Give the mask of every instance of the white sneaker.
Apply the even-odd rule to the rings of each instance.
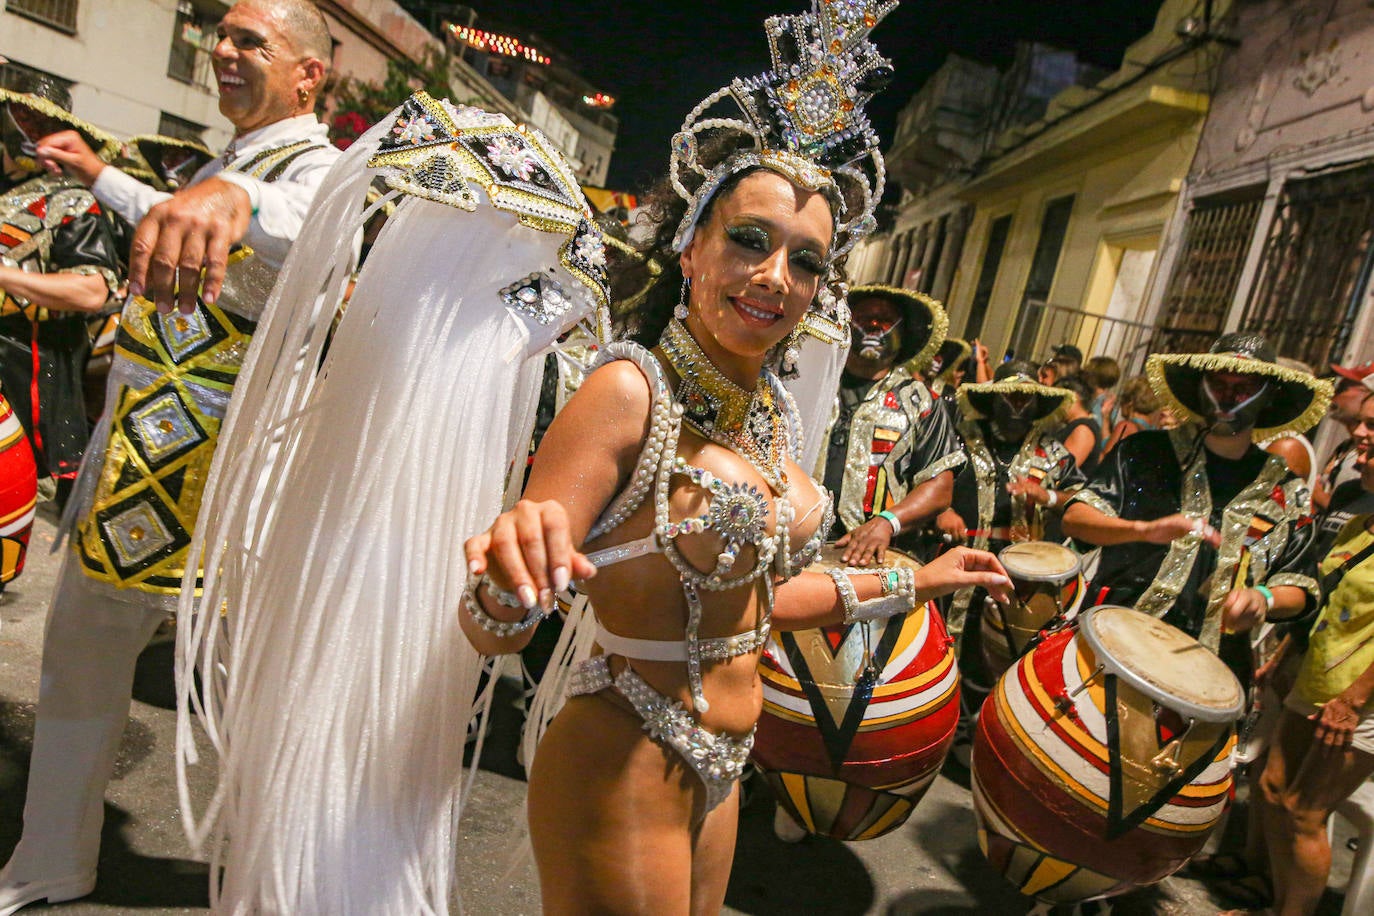
[[[83,897],[91,893],[96,883],[96,875],[94,871],[87,874],[53,880],[22,882],[11,880],[5,872],[0,872],[0,916],[10,916],[24,907],[42,900],[52,903],[57,903]]]

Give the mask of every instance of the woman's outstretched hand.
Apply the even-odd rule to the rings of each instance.
[[[915,573],[915,584],[919,595],[926,599],[937,598],[966,587],[982,586],[1000,604],[1009,604],[1012,599],[1011,579],[993,553],[964,547],[955,547],[946,551],[937,558],[924,566]]]
[[[573,548],[567,514],[562,505],[554,500],[539,502],[521,500],[510,510],[499,516],[487,531],[468,540],[464,547],[470,575],[487,574],[498,588],[514,592],[526,607],[532,609],[537,605],[548,612],[554,608],[554,595],[564,590],[573,579],[587,579],[595,575],[596,568],[585,555]]]

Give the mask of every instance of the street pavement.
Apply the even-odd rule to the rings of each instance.
[[[849,844],[811,838],[793,846],[775,839],[771,829],[774,805],[761,781],[756,781],[743,812],[726,911],[731,914],[849,916],[868,914],[948,916],[955,914],[1022,914],[1031,907],[986,863],[978,849],[965,775],[946,767],[956,779],[939,778],[906,824],[881,839]],[[77,916],[208,913],[207,865],[189,849],[178,813],[173,754],[175,736],[170,635],[157,636],[140,661],[131,714],[107,797],[98,886],[90,898],[31,910]],[[538,890],[531,863],[518,852],[525,791],[514,757],[519,721],[517,685],[504,680],[457,850],[465,913],[510,915],[539,913]],[[36,523],[25,572],[0,599],[0,861],[6,860],[20,833],[23,795],[32,736],[43,626],[58,563],[51,551],[55,529],[51,512],[42,512]],[[1114,901],[1116,914],[1212,914],[1220,907],[1197,882],[1173,878]],[[204,764],[192,773],[191,793],[198,810],[204,807],[213,783],[213,754],[202,739]],[[1353,855],[1339,841],[1331,884],[1339,889],[1345,882]],[[1319,912],[1333,916],[1340,911],[1340,896],[1328,891]]]

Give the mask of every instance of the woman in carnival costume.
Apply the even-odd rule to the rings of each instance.
[[[603,242],[570,168],[541,135],[498,116],[417,95],[351,146],[318,199],[268,305],[225,424],[192,553],[204,553],[204,606],[226,610],[193,618],[189,591],[182,605],[181,657],[201,670],[204,692],[182,670],[182,711],[197,710],[220,757],[219,784],[203,817],[188,819],[194,840],[209,841],[223,876],[211,887],[217,912],[448,913],[462,795],[463,745],[485,654],[517,651],[572,579],[585,579],[597,616],[578,600],[535,701],[527,742],[554,721],[532,764],[531,829],[548,911],[710,912],[722,905],[733,844],[736,787],[760,705],[756,661],[776,606],[780,625],[808,626],[901,613],[933,594],[974,583],[1006,589],[993,557],[963,550],[918,573],[798,575],[825,529],[826,501],[800,468],[813,466],[848,335],[835,272],[840,258],[868,228],[881,188],[881,163],[862,107],[888,71],[866,34],[896,3],[817,1],[811,13],[768,20],[774,70],[712,94],[689,117],[674,145],[672,184],[682,199],[655,237],[665,265],[657,285],[621,323],[659,350],[613,340]],[[523,501],[502,516],[503,491],[527,453],[545,355],[580,320],[600,342],[603,362],[546,433]],[[396,205],[360,270],[348,310],[330,337],[331,318],[356,266],[356,231],[387,203]],[[767,367],[781,359],[801,369],[790,393]],[[707,109],[731,97],[746,118],[707,118]],[[188,716],[178,737],[182,764],[195,761]],[[366,191],[380,171],[390,192],[369,206]]]
[[[564,703],[538,745],[530,773],[529,819],[546,912],[716,912],[724,902],[737,822],[737,784],[750,751],[761,700],[756,662],[771,627],[798,629],[890,616],[967,583],[986,582],[1001,593],[1007,581],[992,555],[960,549],[922,570],[803,572],[830,528],[829,498],[802,468],[813,466],[823,427],[801,431],[829,406],[843,349],[834,343],[806,342],[813,353],[796,352],[806,334],[835,342],[848,318],[830,294],[842,256],[867,227],[882,186],[871,187],[860,162],[867,159],[880,182],[881,164],[861,106],[887,74],[866,34],[893,3],[816,3],[812,14],[768,20],[774,70],[707,97],[676,134],[670,180],[679,200],[660,209],[651,252],[663,271],[633,316],[635,342],[614,343],[543,439],[523,500],[467,545],[471,577],[462,626],[481,652],[517,649],[571,579],[581,579],[596,618],[577,621],[567,646],[592,641],[592,655],[573,666]],[[536,727],[561,685],[547,676],[534,705]],[[708,117],[708,110],[728,97],[741,106],[745,120]],[[797,406],[777,376],[798,369]],[[804,386],[823,377],[812,399]]]

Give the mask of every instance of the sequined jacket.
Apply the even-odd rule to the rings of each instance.
[[[84,315],[72,312],[51,312],[0,288],[0,385],[34,444],[40,474],[74,475],[87,442],[88,427],[81,384],[89,342]],[[44,174],[13,187],[0,197],[0,264],[40,273],[69,273],[100,276],[112,295],[119,284],[117,247],[109,220],[90,190],[70,179]]]
[[[1011,543],[1044,539],[1047,509],[1007,492],[1007,484],[1014,479],[1031,478],[1048,490],[1075,491],[1086,482],[1071,453],[1049,433],[1037,426],[1014,451],[996,443],[989,445],[988,421],[964,418],[958,429],[969,459],[955,478],[952,509],[964,519],[969,545],[976,549],[997,552]],[[960,633],[975,589],[962,589],[953,596],[948,617],[951,633]]]
[[[1126,439],[1109,454],[1088,485],[1073,498],[1109,516],[1129,520],[1152,520],[1178,512],[1209,521],[1221,534],[1220,549],[1214,549],[1197,535],[1184,536],[1165,546],[1134,542],[1104,548],[1088,596],[1089,602],[1128,605],[1164,619],[1216,650],[1221,642],[1221,605],[1230,590],[1258,585],[1300,587],[1310,595],[1309,608],[1317,601],[1315,533],[1305,481],[1291,474],[1281,457],[1268,455],[1258,475],[1224,506],[1214,505],[1207,473],[1205,449],[1199,444],[1200,429],[1187,424],[1172,431],[1144,431]]]
[[[966,461],[962,447],[949,422],[947,412],[939,408],[923,381],[902,367],[896,367],[875,384],[853,408],[846,410],[842,396],[837,418],[831,428],[827,466],[823,478],[836,497],[837,535],[855,528],[906,498],[912,490],[946,470],[957,470]],[[832,466],[839,455],[844,455],[842,469]]]
[[[264,214],[257,214],[246,238],[248,243],[231,255],[221,296],[215,304],[198,302],[194,312],[162,315],[146,300],[130,300],[123,313],[117,334],[105,412],[92,442],[102,460],[87,462],[76,487],[74,544],[83,572],[98,583],[119,590],[136,589],[171,605],[180,591],[190,545],[221,424],[259,316],[276,279],[276,258],[259,257],[251,245],[259,239],[274,251],[281,239],[259,223]],[[218,160],[200,170],[193,183],[212,177],[249,181],[261,195],[289,183],[295,199],[305,197],[305,207],[339,153],[326,143],[322,128],[313,117],[291,119],[258,131],[227,168]],[[147,188],[121,198],[125,208],[158,200]],[[106,188],[117,197],[128,176],[118,176],[121,183]]]

